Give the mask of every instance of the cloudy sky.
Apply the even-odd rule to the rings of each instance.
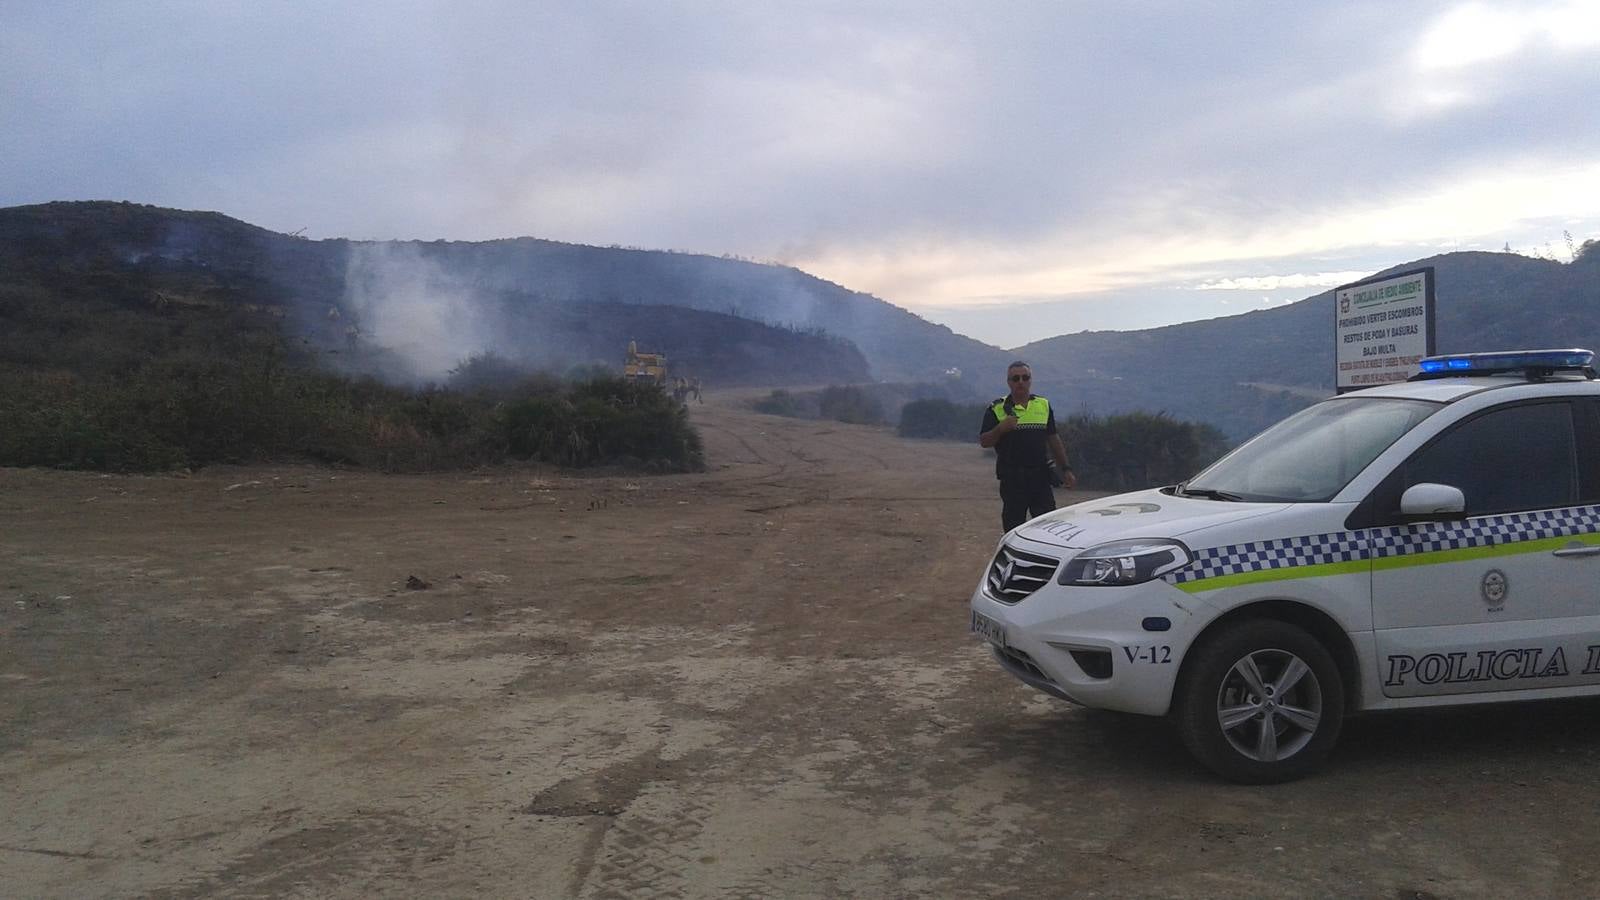
[[[809,2],[222,2],[5,2],[0,14],[0,206],[64,199],[116,199],[223,212],[273,230],[325,237],[476,240],[527,235],[581,243],[673,249],[791,264],[1004,347],[1082,329],[1133,328],[1231,314],[1303,297],[1398,263],[1453,249],[1512,250],[1569,259],[1565,237],[1600,238],[1600,0],[1541,2]]]

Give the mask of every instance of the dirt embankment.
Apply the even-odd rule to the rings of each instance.
[[[711,394],[691,411],[708,444],[709,472],[660,478],[578,477],[533,468],[426,477],[389,477],[309,467],[209,470],[192,476],[129,477],[0,469],[0,870],[10,896],[838,897],[843,896],[1566,896],[1592,893],[1599,836],[1593,779],[1600,733],[1593,703],[1354,721],[1327,773],[1296,785],[1249,789],[1216,783],[1189,761],[1161,723],[1073,709],[1013,683],[966,634],[965,601],[998,537],[998,503],[988,462],[976,446],[902,441],[886,430],[758,416]]]

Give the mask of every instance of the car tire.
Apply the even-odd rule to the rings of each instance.
[[[1321,642],[1299,626],[1275,620],[1254,619],[1227,625],[1194,647],[1174,698],[1172,718],[1186,747],[1202,764],[1227,779],[1251,785],[1295,780],[1315,770],[1329,754],[1341,729],[1344,711],[1343,683],[1336,663]]]

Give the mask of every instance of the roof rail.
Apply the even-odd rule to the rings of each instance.
[[[1425,357],[1419,363],[1419,372],[1407,380],[1416,381],[1444,378],[1512,374],[1522,374],[1531,381],[1549,377],[1558,372],[1579,372],[1589,379],[1600,378],[1593,366],[1594,352],[1585,349],[1572,348],[1564,349],[1524,350],[1444,355]]]

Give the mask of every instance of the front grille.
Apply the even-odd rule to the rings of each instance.
[[[1025,598],[1050,581],[1060,561],[1045,556],[1021,551],[1002,545],[993,560],[989,569],[987,583],[990,594],[1002,602],[1014,604]]]

